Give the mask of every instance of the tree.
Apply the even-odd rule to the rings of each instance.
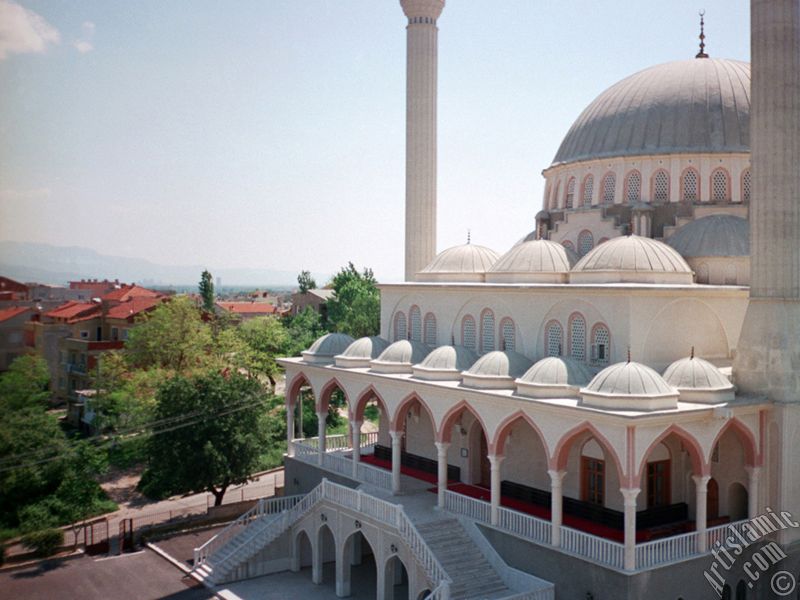
[[[307,293],[310,289],[315,289],[317,286],[316,282],[309,271],[305,270],[300,272],[297,278],[300,293],[303,294]]]
[[[280,368],[275,359],[280,356],[287,356],[290,341],[288,332],[277,318],[270,316],[265,316],[246,321],[239,326],[237,332],[240,337],[247,345],[250,350],[250,367],[260,374],[268,378],[273,389],[276,383],[275,378],[280,372]]]
[[[214,286],[211,273],[207,270],[204,270],[201,275],[201,279],[199,283],[199,292],[202,298],[203,303],[203,307],[206,312],[212,313],[214,312],[215,300]]]
[[[329,326],[332,330],[348,334],[354,338],[378,334],[380,325],[380,296],[372,270],[365,267],[364,272],[359,272],[351,261],[347,267],[343,268],[334,277],[332,281],[334,296],[327,301]]]
[[[156,417],[158,421],[177,424],[165,428],[165,432],[154,431],[148,445],[148,465],[140,483],[141,490],[153,497],[164,497],[178,493],[209,491],[215,496],[215,505],[220,505],[229,485],[244,483],[257,470],[261,454],[267,449],[264,431],[265,397],[257,381],[234,372],[223,375],[215,372],[188,377],[178,375],[164,383],[158,391]]]
[[[302,351],[307,349],[315,340],[326,333],[322,323],[320,315],[310,307],[307,306],[302,312],[292,317],[285,317],[283,324],[288,334],[288,340],[285,355],[290,356],[298,356]]]
[[[41,357],[30,355],[24,355],[14,359],[7,371],[0,376],[0,409],[4,412],[11,410],[17,410],[28,407],[44,407],[49,395],[48,391],[49,375],[47,364]]]

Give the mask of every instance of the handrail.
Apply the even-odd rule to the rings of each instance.
[[[442,581],[439,585],[424,598],[424,600],[449,600],[450,596],[450,581]]]
[[[390,471],[358,461],[356,468],[356,479],[361,482],[376,486],[388,490],[392,490],[392,476]],[[323,456],[322,467],[336,473],[353,479],[353,465],[352,460],[336,452],[326,452]],[[294,459],[314,465],[318,465],[318,449],[306,444],[300,440],[293,440]]]

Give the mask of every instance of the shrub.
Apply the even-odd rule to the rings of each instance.
[[[22,544],[27,547],[33,550],[36,555],[40,557],[52,556],[64,543],[64,532],[60,529],[52,528],[48,528],[26,534],[22,538]]]

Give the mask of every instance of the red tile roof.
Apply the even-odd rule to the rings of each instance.
[[[28,311],[34,310],[30,307],[11,307],[4,309],[0,310],[0,322],[2,322],[23,314]]]
[[[73,301],[70,301],[44,314],[47,317],[67,322],[72,323],[101,316],[101,308],[99,304]]]
[[[107,293],[101,297],[105,300],[116,300],[125,302],[133,298],[157,298],[163,295],[158,292],[144,288],[134,284],[135,285],[124,285]]]
[[[277,308],[274,305],[266,303],[246,302],[217,302],[216,305],[229,312],[236,314],[247,314],[252,315],[256,314],[263,315],[275,314],[279,312]]]
[[[130,320],[139,314],[153,309],[163,301],[163,298],[153,297],[135,297],[130,300],[111,307],[107,310],[106,317],[112,319],[126,319]]]

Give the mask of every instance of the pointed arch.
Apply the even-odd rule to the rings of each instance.
[[[749,428],[737,418],[733,417],[727,421],[717,434],[709,450],[711,453],[722,437],[729,429],[733,429],[739,439],[744,452],[745,462],[745,466],[762,466],[763,462],[763,456],[758,447],[755,436]]]
[[[338,388],[344,394],[345,403],[349,406],[350,402],[347,393],[342,385],[335,376],[326,383],[323,387],[316,402],[316,406],[317,412],[327,412],[329,407],[330,398],[334,390]]]
[[[434,432],[434,437],[436,434],[436,421],[430,408],[420,395],[413,391],[405,397],[396,408],[394,414],[390,420],[390,429],[394,431],[398,431],[402,430],[402,422],[409,409],[413,404],[414,401],[418,401],[423,408],[427,413],[430,419]]]
[[[503,455],[508,435],[515,425],[520,421],[527,423],[534,431],[537,435],[541,444],[545,451],[546,456],[550,457],[550,451],[545,437],[542,431],[534,421],[531,416],[521,410],[519,410],[504,419],[498,426],[494,438],[491,443],[491,446],[494,450],[496,454]]]
[[[619,456],[613,446],[603,434],[590,422],[585,421],[568,431],[559,439],[551,459],[551,468],[555,470],[565,470],[570,452],[574,444],[579,438],[587,433],[594,437],[603,449],[611,458],[615,464],[619,477],[621,483],[626,482],[630,483],[623,470],[623,465]]]
[[[363,421],[365,408],[367,404],[371,399],[375,398],[382,408],[388,419],[389,416],[388,407],[384,399],[371,383],[367,388],[360,392],[355,403],[353,404],[348,403],[350,410],[349,418],[359,421]]]
[[[300,392],[300,390],[303,386],[307,386],[313,390],[310,382],[304,373],[300,372],[293,378],[286,388],[287,389],[286,398],[287,407],[294,407]]]
[[[640,482],[647,467],[647,460],[650,455],[660,443],[673,434],[683,443],[689,454],[692,463],[693,475],[710,475],[710,465],[704,458],[704,454],[701,445],[692,435],[676,424],[672,424],[659,435],[648,447],[644,453],[637,470],[638,475]]]
[[[463,411],[469,412],[481,426],[484,434],[488,443],[491,439],[487,428],[482,418],[474,408],[463,399],[447,411],[442,420],[441,426],[436,434],[436,440],[442,442],[451,442],[452,426]],[[492,454],[494,450],[493,444],[489,449]]]

